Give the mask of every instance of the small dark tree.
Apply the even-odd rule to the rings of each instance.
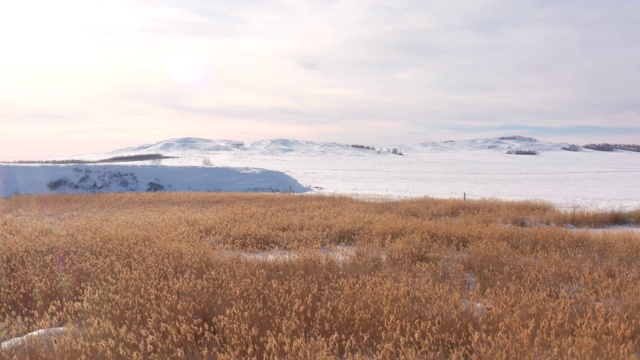
[[[605,143],[601,143],[603,144],[590,144],[584,145],[584,148],[599,151],[610,151],[608,152],[614,151],[615,147],[611,144]]]
[[[581,150],[581,147],[578,145],[570,145],[566,147],[562,147],[563,150],[576,152]]]
[[[150,192],[164,191],[165,189],[166,188],[162,185],[158,183],[154,182],[149,182],[148,185],[147,191]]]
[[[506,154],[524,155],[538,155],[538,152],[535,150],[510,150],[506,152],[508,153]]]

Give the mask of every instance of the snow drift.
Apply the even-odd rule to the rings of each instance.
[[[216,191],[233,192],[304,192],[309,190],[291,177],[281,172],[254,168],[207,167],[189,166],[167,166],[85,165],[0,165],[0,198],[15,194],[86,193],[164,191]]]
[[[30,342],[34,342],[38,339],[41,339],[47,352],[51,352],[53,348],[52,343],[56,339],[60,338],[70,333],[69,329],[62,327],[55,328],[51,328],[41,329],[27,334],[21,337],[14,338],[0,343],[0,351],[7,351],[22,346],[27,346]]]

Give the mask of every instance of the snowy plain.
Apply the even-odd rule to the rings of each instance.
[[[469,199],[494,198],[509,200],[537,200],[548,201],[562,207],[619,208],[623,209],[640,208],[640,154],[616,154],[555,152],[541,154],[537,156],[511,155],[489,151],[466,152],[412,153],[407,151],[404,156],[340,157],[331,158],[289,155],[270,156],[259,161],[250,157],[211,157],[213,162],[224,165],[254,166],[260,164],[265,167],[282,171],[292,176],[305,185],[322,188],[321,192],[399,197],[426,196],[448,198],[462,198],[466,195]]]
[[[146,166],[108,165],[135,169],[140,174],[150,171],[154,174],[143,175],[145,184],[157,178],[172,184],[171,190],[198,190],[247,191],[252,187],[256,188],[286,190],[292,185],[295,193],[305,191],[295,181],[313,190],[309,193],[353,195],[367,197],[397,198],[426,196],[442,198],[494,198],[508,200],[538,200],[550,202],[561,208],[640,210],[640,153],[625,151],[603,152],[584,149],[577,152],[561,150],[569,144],[544,142],[526,138],[503,139],[497,138],[395,146],[403,155],[391,154],[385,149],[356,148],[343,144],[290,140],[262,140],[247,145],[239,141],[181,138],[127,148],[105,153],[78,156],[73,158],[95,160],[118,156],[157,153],[178,158],[162,160],[162,166]],[[233,187],[233,177],[227,177],[227,186],[216,186],[216,176],[198,175],[192,171],[214,171],[219,168],[243,168],[245,172],[259,172],[258,168],[286,174],[294,179],[269,177],[269,184],[261,183],[265,179],[255,179],[248,181],[252,185]],[[5,165],[0,167],[0,190],[28,178],[33,178],[40,175],[24,173],[9,179]],[[507,154],[509,150],[536,150],[538,156]],[[33,189],[20,188],[21,193],[32,193]],[[213,166],[202,166],[209,161]],[[0,195],[8,195],[6,189]]]

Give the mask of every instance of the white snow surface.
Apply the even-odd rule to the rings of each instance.
[[[4,197],[16,194],[82,193],[134,192],[139,191],[202,191],[267,192],[277,191],[282,192],[292,191],[298,193],[310,190],[301,185],[294,179],[282,172],[253,168],[208,167],[198,166],[118,165],[103,164],[99,165],[0,165],[0,196]]]
[[[251,168],[264,168],[285,173],[303,185],[313,188],[313,193],[336,194],[391,198],[415,197],[462,198],[466,192],[467,199],[494,198],[508,200],[538,200],[550,202],[562,208],[634,210],[640,207],[640,153],[625,151],[603,152],[588,150],[574,152],[562,150],[566,143],[550,143],[527,138],[509,137],[393,146],[403,152],[403,156],[391,154],[385,149],[374,150],[357,148],[342,144],[283,139],[263,140],[248,144],[239,141],[190,138],[173,139],[104,153],[73,157],[82,159],[95,160],[117,156],[158,153],[178,158],[162,160],[162,165],[153,176],[146,176],[144,181],[148,181],[174,166],[207,169],[201,165],[206,158],[215,166]],[[20,181],[20,177],[8,179],[0,165],[1,186]],[[538,155],[509,155],[508,150],[536,150]],[[187,185],[198,177],[190,175],[184,178],[180,186],[200,190],[199,186]],[[174,189],[181,189],[171,180],[162,184],[172,183]]]

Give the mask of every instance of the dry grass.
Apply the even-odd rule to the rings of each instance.
[[[423,199],[371,203],[350,198],[261,194],[155,193],[141,194],[58,196],[19,196],[0,201],[0,342],[38,329],[62,326],[76,330],[47,344],[37,343],[0,352],[0,358],[67,359],[228,359],[233,358],[348,359],[395,358],[464,359],[549,358],[640,359],[640,241],[638,233],[596,233],[569,231],[562,225],[589,226],[640,222],[640,212],[559,212],[547,204]],[[261,253],[275,249],[296,255],[257,262]],[[349,249],[342,258],[330,255],[338,249]],[[258,257],[243,256],[244,251],[256,253]]]

